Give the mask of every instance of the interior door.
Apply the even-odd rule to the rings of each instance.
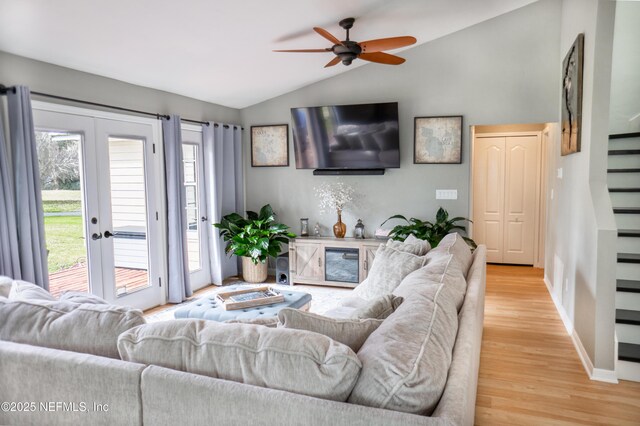
[[[487,261],[494,263],[503,263],[504,222],[504,199],[505,177],[505,137],[484,137],[477,138],[474,147],[474,159],[473,182],[474,193],[473,202],[473,232],[474,241],[487,245]]]
[[[186,203],[185,207],[187,220],[187,227],[186,231],[187,237],[189,269],[192,289],[196,290],[211,284],[209,245],[209,236],[211,224],[206,213],[206,193],[203,189],[204,177],[202,130],[194,127],[183,126],[182,131],[185,193],[186,191]]]
[[[105,119],[96,119],[96,146],[100,211],[98,219],[99,230],[95,238],[102,246],[102,273],[104,297],[110,302],[138,307],[144,309],[156,306],[164,302],[161,278],[162,245],[159,228],[159,204],[157,199],[155,149],[155,133],[151,123],[133,122]]]
[[[536,200],[538,196],[539,180],[539,162],[540,142],[538,136],[516,136],[505,138],[505,174],[504,229],[503,262],[514,264],[534,264],[534,255],[536,208]]]

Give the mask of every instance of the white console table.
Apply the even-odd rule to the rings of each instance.
[[[354,288],[365,279],[372,263],[379,245],[385,242],[384,240],[372,239],[339,238],[327,237],[299,237],[289,243],[290,280],[291,284],[308,284]]]

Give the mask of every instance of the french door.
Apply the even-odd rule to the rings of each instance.
[[[159,174],[161,163],[155,145],[159,137],[159,130],[157,121],[34,102],[34,120],[41,173],[42,195],[45,214],[45,237],[48,253],[50,290],[55,296],[69,290],[87,291],[104,298],[112,303],[145,309],[165,303],[165,293],[161,283],[164,272],[163,235],[160,231],[161,205]]]
[[[184,182],[186,197],[186,205],[187,229],[186,229],[190,278],[192,289],[197,290],[211,283],[209,245],[209,236],[212,232],[212,226],[206,214],[206,194],[204,190],[204,172],[202,130],[199,126],[183,125],[181,130],[183,147]]]

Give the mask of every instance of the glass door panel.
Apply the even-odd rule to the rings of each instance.
[[[114,271],[116,295],[120,296],[150,287],[148,269],[149,259],[147,233],[147,221],[148,213],[146,203],[144,140],[127,138],[108,137],[109,153],[110,198],[111,212],[111,237],[105,232],[104,237],[113,238]]]

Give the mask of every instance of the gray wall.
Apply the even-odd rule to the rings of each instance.
[[[559,143],[555,144],[547,163],[552,171],[548,190],[554,194],[548,203],[545,275],[552,288],[561,313],[583,347],[588,358],[587,363],[601,370],[614,370],[616,227],[606,183],[611,69],[615,2],[603,0],[563,0],[560,51],[555,63],[560,74],[562,60],[579,33],[585,33],[583,93],[583,109],[581,135],[581,152],[561,157]]]
[[[0,83],[7,86],[16,85],[26,85],[33,91],[135,109],[164,114],[178,114],[185,118],[207,121],[215,121],[235,124],[240,122],[240,110],[213,104],[166,92],[125,83],[120,81],[10,54],[0,50]],[[42,98],[50,102],[60,102]]]
[[[351,235],[357,218],[363,218],[368,236],[388,217],[397,213],[433,220],[440,205],[453,214],[469,217],[470,146],[468,126],[480,124],[533,123],[557,121],[559,75],[558,70],[560,14],[560,1],[544,0],[523,8],[401,53],[408,61],[398,67],[373,64],[365,66],[242,110],[242,122],[245,128],[247,208],[254,210],[270,202],[282,220],[299,233],[299,217],[309,217],[311,226],[318,220],[328,233],[336,218],[335,213],[320,214],[313,188],[322,182],[336,178],[313,176],[311,170],[296,170],[292,140],[290,140],[290,166],[285,168],[251,168],[250,163],[250,137],[248,129],[252,125],[290,123],[290,107],[341,104],[399,101],[401,169],[388,169],[384,176],[364,176],[343,178],[345,182],[353,183],[363,196],[357,206],[348,208],[343,218]],[[413,120],[415,116],[463,115],[463,165],[413,165]],[[454,201],[435,199],[435,189],[458,189],[458,199]]]
[[[610,117],[610,133],[623,133],[640,131],[640,25],[640,3],[636,1],[618,1],[616,7],[612,64],[611,100]]]

